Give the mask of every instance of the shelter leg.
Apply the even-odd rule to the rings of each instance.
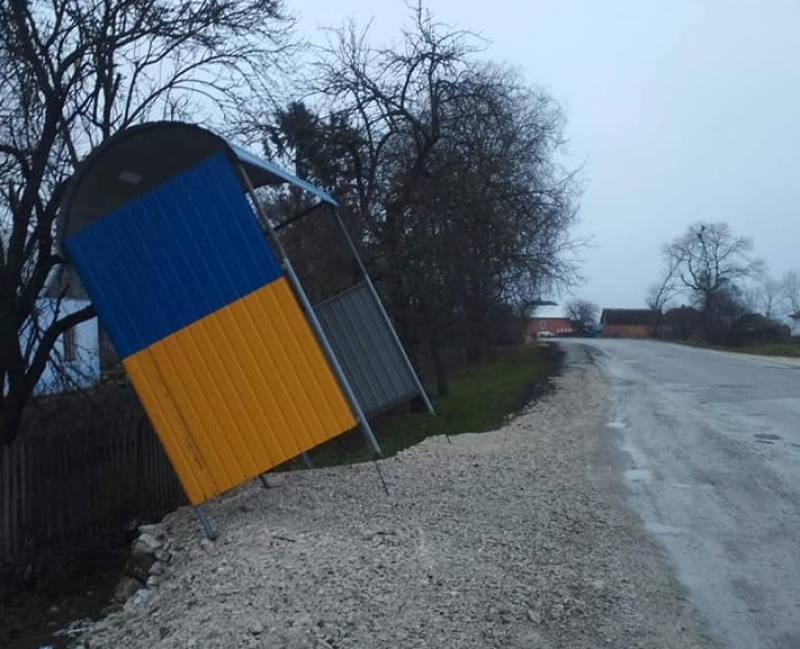
[[[195,512],[200,522],[206,536],[209,540],[214,541],[218,538],[218,534],[213,525],[202,510],[201,506],[194,507]]]
[[[301,457],[306,469],[313,469],[314,465],[308,453],[303,453]]]
[[[359,426],[365,439],[367,442],[373,454],[377,458],[382,458],[383,456],[382,451],[366,418],[359,408],[358,417]]]
[[[262,487],[269,490],[270,486],[264,474],[259,474],[259,477]]]

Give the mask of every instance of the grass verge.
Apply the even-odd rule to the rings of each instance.
[[[740,348],[733,348],[729,351],[739,351],[752,354],[771,356],[794,357],[800,357],[800,343],[786,342],[774,342],[772,343],[757,343],[744,346]]]
[[[450,396],[432,399],[436,414],[432,416],[426,412],[408,412],[383,416],[371,425],[385,456],[390,456],[433,435],[456,435],[461,433],[490,431],[500,427],[508,416],[517,412],[535,395],[539,386],[545,385],[547,377],[555,373],[560,365],[560,355],[552,353],[553,347],[535,345],[504,350],[492,359],[454,370],[450,377]],[[372,457],[359,431],[353,431],[318,447],[309,453],[314,466],[328,466],[366,461]]]

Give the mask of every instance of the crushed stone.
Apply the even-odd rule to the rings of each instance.
[[[172,578],[89,628],[76,642],[87,649],[104,647],[198,649],[233,648],[458,648],[595,649],[599,647],[681,649],[714,647],[658,547],[628,507],[614,431],[607,426],[608,385],[585,349],[571,345],[563,373],[552,391],[496,432],[433,438],[378,463],[390,493],[386,496],[374,463],[271,475],[267,490],[256,479],[203,507],[221,534],[217,542],[206,541],[191,509],[184,507],[166,517],[161,526],[169,536]]]

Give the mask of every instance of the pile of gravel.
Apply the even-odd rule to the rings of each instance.
[[[270,490],[254,481],[204,507],[221,534],[214,544],[205,540],[190,508],[169,515],[160,526],[170,539],[172,578],[98,623],[78,641],[82,647],[257,648],[478,647],[563,648],[633,647],[686,648],[711,646],[657,548],[625,505],[614,431],[606,427],[607,384],[582,348],[573,345],[557,389],[497,432],[432,438],[379,464],[390,493],[387,497],[374,464],[270,475]]]

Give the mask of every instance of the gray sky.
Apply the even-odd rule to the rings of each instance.
[[[426,0],[437,21],[479,33],[490,42],[484,57],[516,66],[531,83],[544,88],[560,102],[566,112],[570,167],[584,166],[586,189],[581,204],[581,223],[575,234],[592,239],[592,246],[583,251],[585,284],[574,291],[604,307],[642,307],[646,289],[658,276],[660,247],[696,220],[727,221],[736,233],[753,237],[756,253],[775,276],[800,265],[800,0],[602,0]],[[361,25],[372,19],[371,41],[379,44],[396,40],[409,11],[401,0],[287,0],[288,7],[301,16],[300,29],[313,41],[321,38],[317,28],[353,18]]]

